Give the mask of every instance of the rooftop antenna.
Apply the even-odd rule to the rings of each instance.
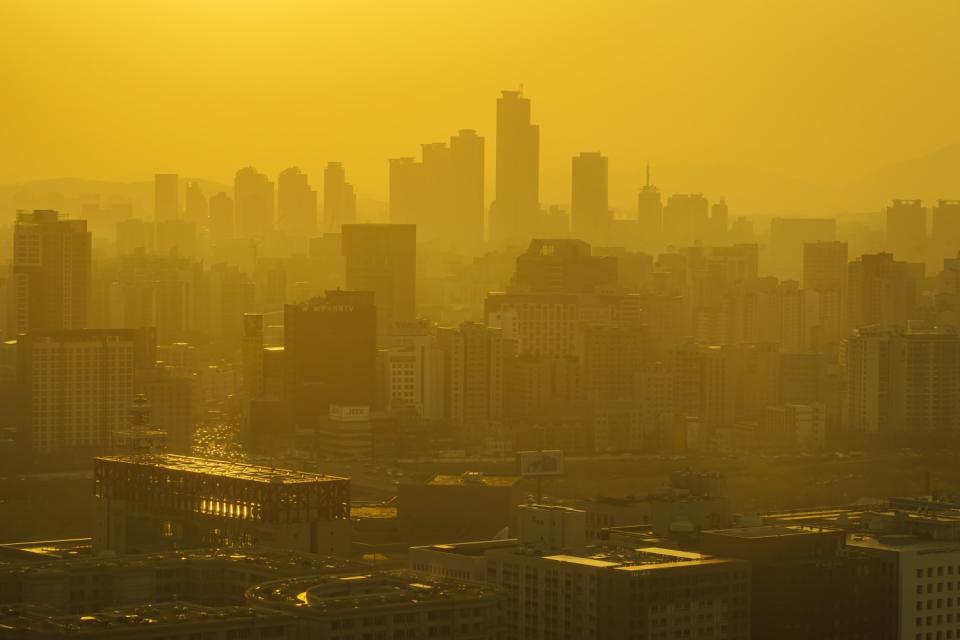
[[[646,187],[650,187],[650,165],[649,160],[646,165]]]

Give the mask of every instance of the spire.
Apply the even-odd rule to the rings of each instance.
[[[650,187],[650,164],[648,160],[646,167],[646,187]]]

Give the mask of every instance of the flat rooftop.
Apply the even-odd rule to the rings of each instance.
[[[278,576],[293,576],[325,574],[359,570],[364,565],[353,561],[303,552],[272,550],[196,549],[125,555],[116,557],[101,557],[90,555],[78,557],[7,565],[0,568],[0,572],[8,575],[12,573],[25,574],[37,571],[70,573],[102,569],[114,570],[159,568],[173,564],[183,567],[212,565],[239,570],[250,569]]]
[[[519,546],[519,541],[513,537],[507,539],[465,542],[459,543],[445,543],[414,547],[410,548],[416,550],[424,550],[454,555],[467,556],[483,556],[487,551],[492,549],[515,548]]]
[[[388,607],[401,603],[416,605],[434,602],[463,603],[465,599],[477,600],[500,597],[501,592],[494,586],[443,579],[407,571],[387,571],[323,576],[309,576],[267,582],[248,589],[246,596],[247,603],[252,606],[295,610],[299,613],[322,615],[332,611],[347,609],[373,610],[379,607]]]
[[[796,536],[816,535],[836,531],[825,527],[790,525],[764,525],[765,526],[735,528],[718,530],[712,530],[705,532],[711,535],[738,538],[756,539],[761,538],[780,538]]]
[[[667,548],[650,546],[633,549],[626,549],[618,547],[609,547],[597,548],[593,553],[575,554],[558,554],[539,556],[544,560],[602,569],[633,571],[659,570],[706,565],[727,564],[738,560]],[[529,548],[528,549],[507,550],[506,553],[527,556],[531,555]],[[534,556],[540,555],[534,552]]]
[[[210,625],[218,629],[228,621],[233,621],[237,628],[247,628],[258,622],[275,624],[277,620],[293,622],[279,612],[260,610],[249,607],[209,607],[183,602],[172,602],[112,608],[108,611],[81,614],[51,615],[49,610],[42,607],[23,605],[0,608],[0,629],[21,631],[25,633],[41,634],[45,637],[81,637],[100,638],[118,636],[130,638],[142,633],[151,637],[161,629],[187,627]]]
[[[200,475],[223,477],[270,484],[300,484],[348,480],[347,478],[287,469],[282,469],[246,463],[165,453],[161,454],[101,456],[97,460],[111,463],[126,464],[141,467],[149,467]]]
[[[905,553],[931,554],[938,553],[960,553],[960,541],[942,540],[932,540],[920,539],[910,535],[883,535],[849,534],[847,538],[847,544],[851,547]]]

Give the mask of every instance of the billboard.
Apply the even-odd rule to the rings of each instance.
[[[517,452],[517,459],[519,474],[524,477],[547,476],[560,475],[563,470],[563,453],[559,450],[545,450],[543,451],[523,451]]]

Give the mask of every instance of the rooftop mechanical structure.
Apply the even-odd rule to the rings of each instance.
[[[347,478],[226,461],[169,454],[101,456],[95,460],[94,475],[98,512],[98,526],[94,542],[94,551],[111,550],[117,553],[139,552],[205,546],[278,548],[341,556],[349,551],[349,516],[350,482]]]

